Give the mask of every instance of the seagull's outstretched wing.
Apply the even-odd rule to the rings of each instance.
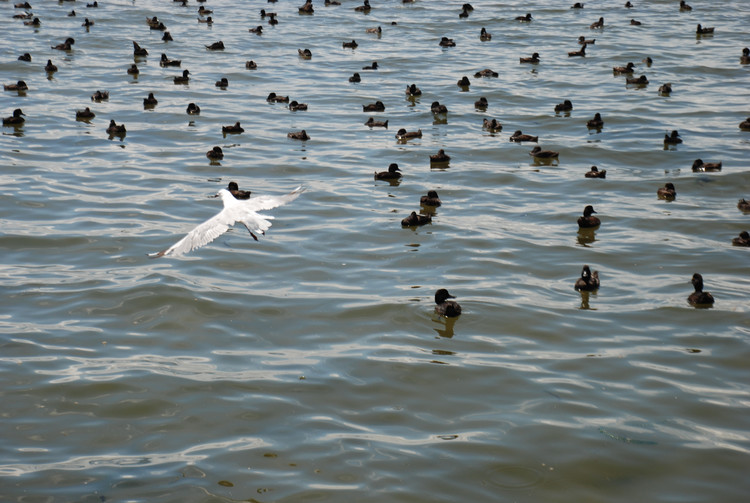
[[[237,200],[225,189],[218,191],[224,203],[224,209],[213,217],[197,226],[182,239],[167,249],[147,255],[152,258],[157,258],[169,255],[178,255],[183,254],[210,243],[225,232],[238,221],[246,227],[256,241],[256,233],[264,234],[271,224],[269,220],[274,217],[257,214],[256,211],[274,208],[296,199],[305,188],[300,186],[289,194],[278,196],[262,196],[248,200]]]

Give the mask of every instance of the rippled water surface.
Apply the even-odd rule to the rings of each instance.
[[[0,73],[3,85],[25,80],[30,90],[0,94],[2,117],[21,107],[27,118],[22,127],[3,126],[0,138],[0,334],[0,500],[18,502],[290,502],[619,501],[744,502],[750,492],[749,249],[732,246],[731,239],[750,226],[736,201],[750,195],[750,134],[737,126],[750,115],[750,65],[740,65],[741,49],[749,45],[750,4],[743,0],[692,0],[690,13],[670,1],[586,1],[583,9],[569,9],[573,2],[473,1],[474,11],[460,19],[461,2],[373,0],[370,13],[355,12],[358,0],[327,7],[317,0],[313,16],[297,13],[302,0],[275,3],[211,1],[213,24],[198,23],[197,2],[107,1],[88,9],[85,2],[30,1],[42,26],[25,26],[11,0],[0,3]],[[240,226],[184,257],[148,259],[221,209],[212,196],[231,180],[261,196],[307,186],[300,199],[268,212],[277,219],[257,243]],[[430,188],[444,201],[429,225],[411,229],[399,225]],[[559,162],[538,164],[527,154],[535,144],[507,141],[515,129],[538,136],[541,148],[559,151]],[[433,314],[433,292],[447,287],[464,308],[457,320]],[[696,271],[717,300],[711,309],[696,309],[686,303]],[[589,295],[573,291],[583,263],[600,272],[601,289]],[[650,82],[645,88],[629,85],[611,69],[631,61]],[[593,204],[603,224],[595,231],[579,232],[576,222],[586,204]],[[310,105],[305,112],[265,102],[270,91]],[[398,185],[372,179],[393,161],[404,173]],[[157,15],[175,39],[167,43],[144,22]],[[697,158],[724,164],[721,173],[692,172]],[[584,58],[570,56],[580,35],[596,39]],[[677,187],[676,201],[658,200],[656,190],[669,181]],[[394,135],[399,128],[423,132],[422,138],[399,144]],[[429,156],[442,147],[452,158],[448,165],[430,165]],[[665,149],[661,138],[676,128],[685,142]],[[75,121],[75,110],[89,106],[97,115],[92,121]],[[126,124],[126,136],[107,136],[108,121]],[[592,164],[608,171],[605,180],[583,178]],[[160,68],[159,54],[182,60],[181,68]],[[211,164],[204,154],[221,145],[226,158]],[[501,133],[482,130],[484,117],[501,121]],[[246,132],[224,136],[221,127],[238,121]],[[260,8],[279,13],[275,27],[259,17]],[[364,113],[361,105],[382,100],[385,112]],[[364,127],[367,117],[390,121],[387,129]],[[567,98],[575,105],[570,113],[554,113],[554,106]],[[585,126],[597,111],[606,123],[600,131]],[[76,39],[71,52],[50,49],[68,37]],[[133,39],[150,52],[146,58],[133,59]],[[408,100],[403,89],[414,82],[424,94]],[[449,107],[446,117],[431,114],[433,100]],[[714,35],[696,36],[696,24],[717,27]],[[189,85],[172,83],[184,68],[192,73]],[[303,128],[312,139],[302,142],[286,136]],[[151,110],[141,104],[150,91],[160,102]],[[538,65],[518,63],[535,51],[541,55]],[[109,90],[108,101],[91,102],[96,90]],[[203,109],[197,117],[184,113],[190,101]],[[60,69],[49,76],[42,69],[48,58]],[[456,48],[437,45],[443,35],[455,39]],[[482,95],[490,102],[486,112],[473,105]],[[141,71],[136,79],[125,72],[134,61]],[[465,74],[472,82],[467,90],[455,84]],[[487,67],[498,77],[473,77]],[[223,76],[230,81],[226,90],[213,85]],[[223,52],[204,48],[221,39]],[[656,90],[672,82],[670,97]],[[588,28],[603,15],[604,29]],[[514,20],[530,11],[531,24]],[[479,41],[482,26],[493,36]],[[381,25],[382,36],[364,32]],[[361,70],[376,60],[380,70]],[[296,52],[310,48],[310,61]],[[347,82],[358,71],[362,83]]]

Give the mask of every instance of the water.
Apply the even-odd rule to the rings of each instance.
[[[212,2],[214,25],[198,24],[195,3],[152,2],[32,3],[42,27],[23,26],[10,2],[3,6],[0,74],[5,85],[23,78],[31,89],[24,95],[6,91],[0,95],[3,118],[20,106],[28,119],[21,129],[2,127],[0,365],[2,406],[0,500],[21,502],[140,501],[519,501],[746,501],[750,460],[747,249],[731,247],[731,238],[748,229],[748,217],[736,210],[737,199],[750,196],[749,135],[737,127],[749,114],[748,67],[739,64],[750,8],[746,1],[692,1],[693,12],[679,13],[676,2],[587,2],[579,12],[568,2],[475,2],[469,19],[459,19],[461,2],[374,2],[370,15],[353,12],[354,0],[300,17],[299,2]],[[145,254],[166,248],[221,207],[211,195],[232,180],[257,194],[280,194],[304,183],[308,191],[289,205],[272,210],[274,225],[257,244],[240,226],[184,258],[151,260]],[[444,200],[429,226],[402,230],[400,222],[431,188]],[[542,148],[560,151],[559,164],[537,166],[528,155],[533,144],[513,144],[507,138],[516,128],[539,136]],[[449,288],[465,310],[456,321],[434,316],[432,296],[439,287]],[[687,305],[692,273],[701,272],[717,303],[709,310]],[[601,272],[602,288],[586,298],[572,289],[584,263]],[[651,82],[645,89],[628,86],[610,68],[632,60]],[[578,233],[576,221],[586,203],[594,205],[603,223],[594,233]],[[171,83],[181,69],[158,67],[162,51],[192,72],[189,86]],[[132,39],[150,51],[136,80],[125,73],[132,61]],[[264,100],[270,91],[309,104],[309,112],[295,112]],[[371,179],[393,161],[405,172],[398,186]],[[585,58],[567,58],[581,34],[597,39]],[[175,39],[165,44],[144,22],[156,14]],[[423,138],[399,145],[393,136],[400,127],[423,130]],[[443,147],[452,158],[448,168],[431,169],[428,156]],[[692,173],[694,159],[724,163],[721,173]],[[676,202],[658,201],[655,190],[669,180],[678,188]],[[127,126],[127,136],[109,139],[105,131],[110,118]],[[504,131],[493,136],[480,128],[484,117],[500,119]],[[447,122],[435,121],[429,107],[435,99],[448,106]],[[662,136],[678,128],[685,143],[664,150]],[[97,115],[90,123],[75,121],[75,110],[89,105]],[[371,115],[390,122],[388,129],[367,129],[362,123]],[[609,173],[604,181],[582,177],[593,163]],[[222,136],[220,127],[240,120],[245,134]],[[77,40],[71,53],[49,49],[70,35]],[[257,17],[260,8],[279,12],[277,27]],[[226,159],[211,165],[204,154],[218,144]],[[606,123],[599,133],[584,126],[597,111]],[[360,106],[382,100],[387,111],[366,115]],[[695,37],[695,24],[717,27],[715,36]],[[304,127],[313,139],[301,143],[285,136]],[[423,96],[410,103],[403,89],[415,82]],[[543,63],[521,66],[517,59],[537,51]],[[552,110],[566,98],[575,104],[569,116]],[[153,111],[141,107],[149,91],[160,101]],[[49,57],[60,69],[48,79],[42,68]],[[110,100],[93,104],[91,93],[108,89]],[[498,78],[473,78],[484,67],[500,72]],[[491,103],[486,113],[473,109],[480,95]],[[200,117],[184,114],[190,101],[202,107]],[[455,85],[464,74],[473,82],[466,93]],[[674,84],[670,98],[656,92],[665,81]],[[529,25],[512,20],[528,11],[536,19]],[[219,53],[203,48],[220,39],[227,48]],[[456,48],[440,49],[441,36],[454,38]],[[603,31],[587,27],[600,16],[606,17]],[[490,42],[478,41],[482,26],[494,36]],[[300,48],[311,48],[312,60],[297,58]],[[231,82],[225,91],[213,86],[223,76]],[[32,63],[15,61],[22,52],[32,53]],[[96,23],[88,32],[80,26],[86,16]],[[360,46],[355,51],[341,46],[354,38]],[[383,37],[364,33],[380,24]],[[262,23],[262,37],[246,31]],[[361,84],[346,81],[357,70]],[[362,71],[374,60],[381,70]]]

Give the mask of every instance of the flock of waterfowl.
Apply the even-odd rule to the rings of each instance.
[[[435,208],[442,204],[436,191],[431,190],[419,200],[423,211],[414,211],[400,222],[405,228],[429,224]],[[461,308],[444,288],[435,293],[436,312],[447,317],[460,315]],[[636,68],[632,61],[625,65],[612,67],[613,74],[624,76],[628,86],[648,86],[647,75],[633,76]],[[695,273],[692,280],[695,291],[687,300],[698,307],[714,304],[713,296],[703,290],[702,275]],[[598,290],[599,274],[585,265],[575,285],[575,290],[586,292]],[[601,224],[592,205],[587,205],[578,221],[579,229],[597,229]],[[32,6],[27,2],[13,5],[24,13],[13,15],[26,25],[39,27],[43,22],[32,13]],[[172,247],[155,255],[161,256],[188,251],[216,238],[201,236],[198,245],[185,243],[192,233]],[[246,200],[250,198],[250,191],[240,191],[236,182],[231,182],[220,194],[224,200],[226,213],[229,199]],[[267,97],[268,103],[286,103],[290,111],[306,111],[309,105],[272,92]],[[133,77],[139,74],[138,63],[149,55],[148,49],[133,40],[133,56],[135,61],[126,72]],[[595,46],[597,40],[581,35],[577,41],[581,48],[567,53],[570,58],[589,57],[587,50]],[[23,128],[26,118],[20,106],[3,119],[3,127]],[[556,162],[560,152],[542,149],[538,144],[529,153],[537,162]],[[173,39],[164,22],[154,16],[145,20],[149,29],[163,32],[162,40],[166,43]],[[402,177],[398,164],[391,163],[387,171],[375,172],[375,180],[396,181]],[[721,171],[722,162],[704,162],[697,158],[691,169],[696,172]],[[33,92],[24,80],[4,85],[4,90],[22,96]],[[400,127],[395,135],[399,143],[422,137],[422,130],[412,131]],[[677,197],[674,184],[669,182],[657,191],[658,198],[672,201]],[[127,132],[125,125],[110,121],[106,131],[111,137],[124,137]],[[508,138],[513,142],[538,142],[540,138],[517,130]],[[484,118],[483,129],[495,134],[503,130],[501,122],[494,118]],[[56,51],[69,52],[74,50],[76,42],[72,36],[50,48]],[[451,157],[441,148],[437,153],[430,156],[431,165],[448,164]],[[601,131],[605,123],[600,112],[585,123],[590,130]],[[200,23],[213,24],[212,10],[200,5],[197,18]],[[164,68],[180,68],[183,61],[170,58],[162,52],[159,65]],[[279,14],[262,9],[259,17],[273,27],[279,23]],[[386,110],[382,100],[362,105],[363,112],[380,113]],[[434,116],[445,118],[449,112],[447,106],[436,101],[429,107]],[[530,57],[519,57],[519,64],[540,65],[544,60],[535,51]],[[665,147],[683,142],[678,131],[674,130],[664,136]],[[554,107],[555,114],[569,114],[573,107],[571,100],[567,99]],[[225,156],[220,146],[215,146],[205,154],[210,161],[219,161]],[[77,120],[90,121],[97,115],[87,107],[74,113]],[[423,93],[414,82],[406,86],[406,99],[415,99]],[[242,134],[244,130],[238,120],[235,124],[222,127],[222,134]],[[389,128],[389,122],[369,117],[364,125],[371,128]],[[593,166],[583,175],[588,178],[606,178],[606,171]],[[288,138],[303,141],[311,140],[307,130],[288,132]],[[750,246],[750,234],[743,232],[731,242],[737,246]],[[312,0],[307,0],[298,10],[302,16],[316,13]],[[190,71],[186,69],[173,78],[175,84],[190,83]],[[466,3],[458,14],[459,18],[475,17],[473,5]],[[93,103],[109,100],[109,92],[98,90],[90,96]],[[262,232],[271,224],[263,219],[252,227],[239,218],[251,231]],[[475,73],[474,78],[497,78],[498,73],[488,68]],[[155,108],[159,102],[152,92],[143,101],[144,108]],[[711,36],[715,29],[697,24],[696,36]],[[606,25],[603,16],[589,26],[603,35]],[[444,36],[438,42],[439,47],[450,48],[457,46],[453,39]],[[529,13],[515,17],[517,23],[533,23],[537,20]],[[472,83],[467,75],[456,81],[461,90],[468,90]],[[205,46],[208,51],[221,51],[226,48],[221,40]],[[483,42],[492,40],[492,34],[483,26],[477,36]],[[185,112],[189,115],[200,115],[200,106],[190,102]],[[365,0],[354,11],[367,14],[374,8]],[[750,49],[743,48],[739,64],[750,64]],[[481,96],[475,103],[476,110],[487,110],[488,100]],[[308,48],[300,48],[297,55],[303,59],[312,59],[312,51]],[[342,48],[356,49],[359,44],[354,39],[342,41]],[[49,75],[59,70],[49,58],[44,70]],[[669,82],[658,88],[661,95],[667,96],[673,91]],[[683,12],[691,11],[692,7],[683,0],[674,6]],[[383,36],[382,26],[366,28],[366,33]],[[742,212],[750,212],[750,204],[742,198],[737,205]],[[215,87],[226,89],[231,83],[224,77],[216,82]],[[273,200],[286,202],[296,197],[301,190]],[[260,25],[248,29],[250,33],[262,36],[264,27]],[[378,61],[363,67],[361,71],[378,71]],[[17,57],[19,61],[32,62],[32,54],[24,53]],[[358,71],[348,78],[351,83],[362,82]],[[327,7],[341,6],[339,1],[325,0],[323,4]],[[87,30],[95,24],[94,20],[86,18],[82,24]],[[250,59],[244,66],[249,70],[257,69],[257,64]],[[744,130],[750,130],[750,117],[738,126]],[[100,6],[95,2],[86,5],[86,9],[95,9]],[[584,9],[584,4],[576,2],[571,9]],[[634,9],[632,2],[625,2],[624,9]],[[641,22],[631,18],[630,25],[641,26]],[[652,58],[645,58],[644,63],[651,67]],[[188,0],[174,0],[187,6]],[[266,209],[263,204],[253,204],[257,208]],[[73,9],[67,16],[77,16]],[[415,0],[401,0],[409,4]],[[203,225],[215,222],[213,218]]]

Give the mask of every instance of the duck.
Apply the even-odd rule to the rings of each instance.
[[[157,16],[153,16],[152,18],[147,18],[146,22],[149,27],[152,27],[157,26],[160,24],[160,20],[158,20]]]
[[[22,125],[25,121],[24,114],[20,108],[14,110],[12,115],[3,119],[2,121],[4,126],[17,126]]]
[[[516,130],[509,138],[510,141],[517,142],[538,142],[538,136],[534,136],[526,134],[523,134],[521,130]]]
[[[308,109],[308,105],[304,103],[300,103],[295,100],[294,100],[289,103],[288,107],[290,111],[307,111]]]
[[[24,2],[22,3],[18,3],[14,4],[14,8],[21,9],[32,9],[32,6],[28,3],[30,2]]]
[[[483,121],[483,128],[493,133],[502,131],[502,127],[501,123],[494,118],[490,120],[486,118]]]
[[[257,64],[252,60],[248,60],[250,61],[246,61],[245,66],[246,69],[253,70],[257,69]]]
[[[594,291],[599,289],[600,283],[598,275],[598,271],[591,271],[588,265],[584,265],[581,272],[581,276],[577,280],[573,288],[577,291],[588,291],[586,292]]]
[[[480,97],[474,104],[475,108],[482,110],[486,110],[488,106],[488,102],[486,98],[487,97]]]
[[[402,128],[398,130],[395,136],[397,140],[404,142],[416,138],[422,138],[422,132],[420,128],[418,131],[414,131],[408,132],[406,129]]]
[[[558,104],[554,107],[554,111],[558,113],[561,112],[568,112],[572,110],[573,106],[571,101],[566,99],[563,103]]]
[[[369,117],[367,121],[363,124],[371,128],[374,127],[381,127],[388,128],[388,120],[384,121],[376,121],[373,117]]]
[[[277,18],[275,13],[272,14],[274,15],[269,15],[270,20],[269,18],[268,24],[273,26],[279,24],[279,22]]]
[[[359,46],[353,38],[351,42],[343,42],[342,45],[343,48],[348,48],[355,49]]]
[[[24,21],[24,25],[29,26],[35,26],[37,27],[41,25],[41,22],[39,18],[38,17],[34,17],[31,21]],[[64,50],[68,50],[70,49],[66,49]]]
[[[665,133],[664,138],[664,143],[667,144],[678,144],[683,143],[683,141],[680,136],[678,131],[677,130],[673,130],[670,134]]]
[[[222,133],[227,134],[240,134],[244,132],[244,130],[241,126],[239,121],[237,121],[234,125],[226,126],[222,126]]]
[[[701,24],[697,24],[696,34],[700,35],[707,34],[713,34],[716,28],[712,27],[702,27],[702,25]]]
[[[165,31],[167,27],[161,22],[156,23],[158,24],[150,24],[148,29],[152,30]],[[210,19],[210,16],[207,21],[207,22],[211,23]]]
[[[750,234],[746,231],[742,231],[739,236],[732,239],[732,246],[750,247]]]
[[[365,29],[365,33],[372,34],[377,34],[379,37],[382,33],[382,28],[379,26],[375,28],[369,28]]]
[[[342,3],[337,0],[325,0],[324,3],[325,6],[340,6],[341,4]]]
[[[87,3],[86,6],[88,8],[98,8],[98,3],[96,0],[92,3]]]
[[[175,60],[169,59],[165,53],[161,54],[160,62],[160,66],[163,67],[173,67],[171,66],[177,67],[181,66],[181,60]]]
[[[596,41],[596,39],[587,39],[582,35],[578,37],[578,41],[579,45],[594,45]]]
[[[420,205],[424,206],[437,207],[441,207],[442,203],[436,191],[434,190],[429,190],[427,195],[421,196],[420,201]]]
[[[515,20],[521,22],[531,22],[533,19],[531,14],[529,13],[527,13],[527,14],[523,16],[519,16],[515,17]]]
[[[82,22],[82,26],[89,28],[89,27],[94,25],[95,23],[87,18],[86,17],[83,24]]]
[[[590,170],[584,174],[585,178],[598,178],[605,179],[607,171],[605,170],[599,170],[597,166],[591,166]]]
[[[69,17],[75,17],[76,15],[76,14],[75,10],[71,10],[67,15]]]
[[[213,20],[211,16],[207,16],[205,19],[199,18],[197,19],[199,23],[208,24],[206,25],[211,25],[213,24]],[[163,29],[166,29],[165,25]],[[153,26],[152,29],[154,29]]]
[[[46,73],[53,73],[58,71],[58,67],[52,63],[51,59],[48,59],[48,61],[44,68]]]
[[[381,112],[385,110],[385,105],[381,102],[383,101],[376,101],[375,103],[367,104],[368,105],[363,105],[363,111],[366,112]]]
[[[206,156],[209,160],[213,161],[222,160],[224,157],[223,150],[218,146],[214,146],[212,149],[206,152]]]
[[[590,29],[599,29],[603,28],[604,24],[604,18],[602,17],[600,17],[598,21],[595,22],[590,25]]]
[[[72,37],[69,37],[65,40],[66,41],[55,46],[51,46],[52,49],[66,51],[71,51],[72,49],[72,45],[74,45],[75,41]]]
[[[202,5],[198,7],[198,14],[202,16],[207,15],[209,15],[213,13],[213,11],[206,8]]]
[[[109,99],[109,91],[105,91],[97,90],[91,97],[91,101],[98,102],[105,101]]]
[[[260,25],[257,26],[249,29],[248,28],[248,32],[253,33],[254,33],[257,35],[262,35],[263,27]]]
[[[406,95],[412,97],[419,96],[423,93],[422,92],[415,84],[411,84],[406,87],[406,92],[405,90]]]
[[[743,121],[739,124],[739,128],[743,130],[750,130],[750,117],[747,118],[747,119]]]
[[[476,78],[487,77],[498,77],[499,73],[488,68],[483,70],[482,70],[475,73],[474,77]]]
[[[182,76],[175,76],[173,79],[174,84],[188,84],[190,79],[189,76],[190,73],[186,68],[183,72]]]
[[[229,85],[228,79],[226,77],[222,77],[220,80],[215,82],[215,87],[218,87],[222,89],[226,89]]]
[[[91,111],[89,107],[85,107],[85,109],[83,110],[76,110],[76,119],[79,120],[87,121],[93,119],[95,116],[95,112]]]
[[[671,94],[672,90],[671,83],[666,83],[662,85],[661,85],[658,90],[659,94],[660,94],[664,96],[668,96]]]
[[[23,80],[19,80],[14,84],[5,84],[4,86],[4,90],[8,91],[12,91],[23,92],[28,90],[29,89],[27,84]]]
[[[377,61],[373,61],[371,65],[366,66],[362,67],[362,70],[378,70],[379,68]]]
[[[600,113],[596,112],[592,120],[587,121],[587,128],[594,129],[600,129],[603,127],[604,123],[603,119],[601,117]]]
[[[400,170],[397,163],[391,163],[389,166],[387,171],[377,172],[374,173],[374,179],[379,180],[396,180],[401,178],[402,174],[399,172]]]
[[[714,172],[721,171],[722,167],[722,162],[714,163],[705,163],[700,159],[696,159],[692,166],[692,171],[697,172]]]
[[[153,107],[157,105],[158,101],[155,97],[153,93],[154,92],[150,92],[147,97],[143,99],[143,103],[145,107]]]
[[[115,120],[110,120],[109,126],[106,131],[110,136],[121,135],[126,134],[126,129],[124,124],[116,124]]]
[[[560,152],[548,150],[542,150],[540,146],[536,146],[528,153],[533,157],[539,159],[553,159],[558,158]]]
[[[584,4],[580,2],[575,2],[571,7],[571,9],[582,9],[584,8]]]
[[[430,162],[433,163],[445,163],[450,161],[451,157],[445,153],[444,149],[439,149],[437,153],[435,154],[430,155]]]
[[[649,84],[649,82],[646,76],[645,75],[641,75],[638,77],[627,77],[626,80],[626,84],[632,85],[636,85],[641,86]]]
[[[737,206],[738,209],[743,212],[750,212],[750,201],[748,201],[743,198],[738,201]]]
[[[584,215],[578,218],[578,224],[579,228],[593,228],[597,227],[601,224],[600,219],[591,214],[598,213],[594,209],[592,205],[588,205],[584,209],[583,214]]]
[[[351,77],[349,77],[348,81],[352,83],[357,83],[361,82],[361,77],[359,73],[355,72]]]
[[[402,219],[401,223],[402,227],[414,227],[424,225],[431,222],[431,217],[427,215],[419,215],[413,210],[410,215],[403,219]]]
[[[676,196],[676,190],[673,183],[667,182],[664,187],[660,187],[657,191],[657,195],[659,199],[671,201],[675,200]]]
[[[166,42],[171,41],[173,41],[173,37],[171,35],[169,31],[165,31],[162,37],[162,41]]]
[[[456,45],[455,41],[454,40],[447,37],[443,36],[439,42],[439,46],[444,47],[455,47]]]
[[[488,41],[492,39],[492,35],[488,32],[486,30],[483,26],[481,29],[479,39],[480,37],[480,41]]]
[[[434,297],[436,306],[435,307],[435,313],[441,316],[450,317],[456,317],[460,315],[462,311],[461,307],[457,302],[448,299],[452,299],[457,298],[450,294],[447,289],[442,288],[442,289],[437,290]]]
[[[469,16],[473,9],[472,10],[468,10],[465,8],[463,8],[461,12],[459,14],[459,18],[466,18]],[[469,4],[465,4],[463,5],[467,5]]]
[[[617,66],[613,67],[613,73],[618,74],[632,74],[634,71],[635,66],[633,62],[628,62],[627,65],[623,66]]]
[[[238,184],[231,180],[228,184],[227,189],[236,199],[241,200],[245,200],[250,199],[251,191],[240,190]]]
[[[16,59],[19,61],[31,62],[32,60],[31,56],[29,53],[25,53],[21,55]]]
[[[304,48],[306,49],[298,49],[298,55],[303,59],[311,59],[312,55],[312,54],[309,48]]]
[[[144,48],[141,47],[136,41],[132,41],[133,45],[133,52],[134,56],[138,56],[142,57],[148,55],[148,51]]]
[[[694,291],[687,299],[690,304],[697,307],[713,305],[715,301],[712,295],[708,292],[703,292],[703,279],[701,274],[695,273],[692,277],[691,282],[694,287]]]
[[[467,76],[463,76],[457,83],[458,86],[463,88],[467,88],[471,85],[470,81]]]
[[[633,8],[633,4],[628,0],[624,5],[625,8]]]
[[[630,21],[630,25],[633,26],[641,26],[642,24],[643,23],[634,19],[631,19]]]
[[[585,57],[587,44],[583,44],[580,49],[581,50],[575,51],[569,51],[568,53],[568,57]]]
[[[431,112],[436,115],[441,114],[447,114],[448,112],[447,106],[443,104],[441,104],[437,101],[434,101],[431,105]]]
[[[540,58],[538,53],[536,52],[535,51],[531,57],[519,57],[520,63],[538,64],[540,62]]]
[[[131,64],[131,66],[126,70],[127,74],[137,76],[139,75],[140,71],[138,68],[136,64]]]
[[[691,11],[692,9],[692,7],[683,0],[680,0],[680,6],[679,4],[680,11]]]
[[[740,57],[740,63],[743,64],[750,64],[750,48],[746,47],[742,49],[742,54]]]
[[[205,46],[207,50],[211,50],[213,51],[220,50],[224,50],[225,48],[223,41],[218,41],[206,46]]]
[[[200,107],[196,105],[196,104],[192,102],[188,104],[186,111],[188,115],[199,115],[200,113]]]
[[[314,13],[314,9],[312,4],[312,0],[306,0],[305,4],[298,8],[299,13],[306,14],[310,14]]]
[[[309,135],[305,132],[307,131],[303,129],[304,130],[293,132],[289,132],[287,135],[288,138],[300,140],[305,141],[311,139]]]
[[[367,13],[370,12],[371,8],[369,1],[370,0],[364,0],[363,5],[355,7],[354,10],[358,12],[363,12]]]
[[[651,67],[653,63],[653,59],[649,56],[648,56],[642,60],[647,66],[647,67]]]
[[[274,17],[278,15],[277,14],[276,12],[266,12],[265,9],[261,9],[260,12],[260,16],[261,18],[265,18],[266,16],[270,17]]]

